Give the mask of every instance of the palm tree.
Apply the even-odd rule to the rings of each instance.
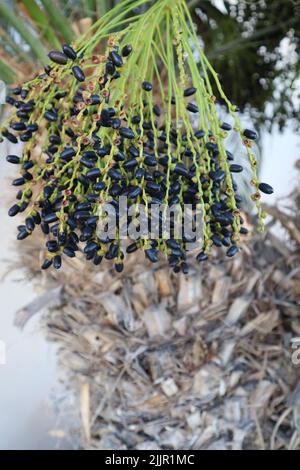
[[[269,309],[274,315],[266,316],[257,274],[261,268],[260,257],[252,260],[249,255],[258,249],[253,244],[233,266],[225,263],[202,269],[193,268],[190,278],[172,276],[164,263],[155,268],[142,261],[129,264],[122,275],[114,275],[109,268],[89,270],[78,260],[59,274],[49,274],[46,280],[47,287],[54,281],[61,288],[52,291],[61,295],[62,308],[54,310],[46,320],[51,338],[60,341],[63,349],[61,360],[67,367],[78,392],[83,426],[84,446],[100,448],[206,448],[216,436],[219,426],[228,434],[233,433],[232,443],[215,441],[213,445],[241,447],[253,426],[257,425],[257,442],[252,439],[248,446],[263,447],[265,439],[271,439],[272,445],[289,447],[288,439],[274,437],[274,415],[279,422],[286,411],[279,394],[280,380],[273,386],[267,366],[259,368],[259,352],[253,350],[254,341],[266,340],[262,347],[276,356],[276,350],[271,348],[278,335],[277,325],[278,313],[271,286],[268,291]],[[276,65],[282,54],[277,48],[286,36],[292,46],[300,41],[294,29],[297,4],[284,0],[273,2],[267,10],[259,3],[254,8],[245,0],[234,4],[225,0],[222,12],[211,1],[190,0],[189,5],[209,57],[221,76],[226,91],[244,111],[249,110],[259,125],[266,124],[265,105],[270,102],[274,104],[274,78],[280,75]],[[10,84],[21,81],[47,63],[47,50],[58,48],[62,42],[70,43],[98,17],[111,8],[117,2],[106,0],[41,1],[14,0],[0,3],[0,78]],[[259,424],[264,417],[260,413],[236,417],[235,412],[242,413],[248,405],[238,386],[243,368],[252,379],[248,387],[263,400],[263,406],[272,405],[262,432]],[[291,60],[285,69],[284,79],[291,83],[282,92],[274,120],[283,126],[287,119],[296,117],[291,99],[299,65]],[[40,243],[35,234],[20,253],[20,261],[40,280],[40,272],[33,255]],[[253,317],[258,314],[263,328],[248,341],[249,335],[256,328]],[[276,265],[283,249],[278,240],[278,251],[272,252],[272,262]],[[219,403],[225,388],[230,398],[229,402]],[[285,361],[281,364],[292,378],[291,365]],[[280,257],[280,269],[284,274],[288,264]],[[264,60],[261,55],[263,46],[270,60]],[[256,312],[251,310],[251,302],[256,302]],[[296,433],[296,425],[290,425],[290,431]],[[276,393],[277,401],[271,402],[271,396]],[[292,448],[298,445],[296,438],[291,443]],[[221,323],[225,312],[227,324]],[[263,262],[263,270],[268,263],[267,257]],[[271,362],[270,371],[278,364]],[[259,252],[262,258],[265,251],[261,248]],[[243,335],[239,334],[238,327],[242,327]],[[234,359],[229,363],[234,350]]]

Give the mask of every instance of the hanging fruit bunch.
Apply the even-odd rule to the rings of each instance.
[[[143,235],[124,247],[118,229],[114,237],[99,237],[96,226],[105,215],[101,209],[104,202],[109,202],[117,209],[120,196],[127,197],[128,211],[142,204],[149,215],[152,204],[177,205],[182,208],[189,203],[195,210],[200,207],[202,218],[202,248],[195,256],[200,263],[208,258],[213,246],[225,248],[228,257],[238,253],[240,237],[247,232],[240,214],[241,200],[233,174],[243,172],[243,166],[234,162],[234,157],[226,148],[226,139],[229,132],[237,133],[252,171],[253,200],[258,208],[259,230],[263,229],[264,214],[259,204],[260,192],[269,194],[274,191],[268,184],[258,182],[257,164],[252,145],[257,136],[254,131],[242,128],[233,106],[223,92],[218,77],[201,49],[186,3],[181,0],[165,0],[154,2],[146,12],[140,14],[137,7],[150,2],[125,0],[95,23],[89,31],[72,45],[63,45],[62,50],[49,52],[50,65],[46,66],[44,72],[21,87],[14,88],[6,101],[15,108],[1,134],[12,143],[24,142],[22,157],[7,155],[7,161],[20,166],[20,176],[11,183],[19,188],[17,202],[8,210],[11,217],[23,211],[26,223],[19,226],[18,240],[24,240],[39,225],[46,237],[46,252],[42,268],[60,268],[63,256],[74,257],[80,251],[97,266],[103,258],[113,260],[116,270],[122,272],[125,255],[140,249],[151,262],[157,262],[162,251],[175,272],[187,272],[187,239],[161,233],[157,240]],[[219,99],[227,106],[231,124],[218,120],[216,104]]]

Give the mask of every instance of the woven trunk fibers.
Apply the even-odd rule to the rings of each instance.
[[[25,241],[20,252],[20,262],[46,291],[37,301],[18,313],[17,320],[22,325],[42,306],[49,305],[46,322],[49,339],[60,343],[60,362],[67,374],[67,384],[78,397],[78,409],[73,411],[82,417],[81,444],[83,448],[110,449],[300,449],[300,393],[298,356],[291,338],[300,337],[299,311],[300,307],[300,227],[299,223],[300,193],[294,193],[289,216],[273,207],[268,209],[273,218],[270,225],[281,224],[286,230],[285,239],[278,238],[270,228],[264,236],[252,236],[243,247],[242,253],[233,260],[223,261],[216,259],[206,265],[194,265],[189,276],[173,275],[164,264],[153,265],[136,258],[120,276],[104,265],[95,269],[80,259],[72,260],[59,272],[44,273],[42,280],[36,255],[40,243],[37,236]]]

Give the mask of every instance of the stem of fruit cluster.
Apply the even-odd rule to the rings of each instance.
[[[261,230],[264,216],[259,203],[260,191],[270,194],[273,190],[268,184],[258,182],[255,157],[251,150],[251,143],[256,137],[256,133],[248,129],[243,131],[235,110],[222,89],[218,76],[200,46],[190,13],[184,0],[162,0],[153,4],[144,0],[125,0],[104,15],[81,37],[70,46],[64,44],[63,52],[53,51],[48,55],[55,65],[45,67],[45,73],[37,76],[23,87],[27,101],[8,100],[16,106],[16,111],[9,117],[8,126],[17,131],[32,128],[19,136],[25,143],[21,161],[17,156],[8,156],[9,161],[21,164],[21,177],[15,181],[15,185],[24,185],[17,204],[10,209],[10,216],[27,210],[26,227],[20,229],[20,240],[30,235],[36,219],[46,224],[45,233],[49,239],[49,223],[58,222],[51,229],[58,241],[48,239],[46,245],[50,247],[44,266],[60,267],[62,251],[73,258],[77,249],[76,227],[82,231],[80,241],[88,241],[84,252],[95,257],[94,262],[98,265],[103,256],[115,260],[116,266],[121,269],[123,254],[119,228],[109,247],[97,236],[96,227],[105,217],[104,202],[118,203],[119,195],[128,194],[130,214],[136,216],[142,203],[149,218],[152,204],[163,203],[165,221],[168,208],[179,204],[181,221],[186,204],[191,204],[193,214],[202,209],[202,251],[196,256],[199,262],[206,260],[212,245],[228,247],[227,256],[232,257],[238,252],[240,234],[247,234],[240,213],[240,198],[232,174],[244,170],[241,165],[229,163],[234,158],[225,147],[225,139],[232,128],[231,124],[219,122],[215,103],[218,97],[225,103],[234,122],[233,131],[239,134],[249,159],[253,175],[251,183],[257,190],[252,196],[258,209]],[[166,255],[175,272],[187,272],[186,253],[188,240],[174,234],[168,240],[164,229],[157,241],[142,233],[127,253],[142,248],[150,261],[156,262],[159,250]],[[0,131],[8,140],[17,141],[16,137],[4,126]],[[38,157],[31,160],[32,153],[38,151],[41,134],[43,138],[42,151]],[[135,9],[149,5],[149,9],[140,14]],[[23,106],[31,108],[29,114],[22,110]],[[199,64],[195,60],[195,50],[199,57]],[[196,121],[201,128],[196,131]],[[43,129],[43,134],[35,131]]]

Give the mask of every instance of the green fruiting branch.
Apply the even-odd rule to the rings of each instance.
[[[47,254],[43,267],[60,267],[62,254],[74,257],[80,242],[85,243],[83,252],[98,265],[102,258],[113,259],[117,270],[122,270],[124,253],[119,226],[113,239],[106,241],[97,235],[97,225],[106,219],[105,201],[117,206],[122,194],[127,196],[131,217],[136,226],[141,204],[149,219],[152,205],[158,202],[163,203],[165,216],[169,207],[176,204],[182,217],[186,204],[191,204],[193,216],[201,209],[203,230],[201,251],[197,256],[197,261],[204,261],[210,253],[212,245],[227,247],[227,255],[231,257],[239,251],[241,235],[247,233],[241,213],[241,200],[232,174],[243,170],[242,166],[232,163],[233,156],[226,148],[226,139],[230,130],[238,134],[252,170],[251,184],[256,188],[253,195],[259,214],[259,229],[262,230],[264,216],[259,204],[260,192],[271,193],[273,188],[258,180],[255,156],[251,147],[256,135],[254,131],[242,129],[234,107],[224,93],[218,76],[202,50],[185,0],[164,0],[157,2],[125,0],[105,14],[82,36],[61,51],[52,51],[49,55],[53,65],[45,67],[45,73],[37,76],[13,94],[25,96],[20,100],[10,97],[9,102],[17,107],[1,131],[3,136],[12,142],[21,139],[24,143],[23,158],[9,156],[8,161],[21,164],[21,176],[13,184],[22,187],[17,202],[10,210],[10,216],[25,211],[26,222],[18,235],[20,240],[30,235],[35,225],[41,222],[42,229],[47,236]],[[186,252],[188,240],[170,235],[168,239],[164,229],[157,241],[143,234],[126,250],[130,253],[141,247],[150,261],[157,262],[159,251],[164,253],[175,271],[187,272]],[[218,99],[225,103],[233,124],[221,123],[218,117]],[[140,7],[150,6],[143,14]]]

